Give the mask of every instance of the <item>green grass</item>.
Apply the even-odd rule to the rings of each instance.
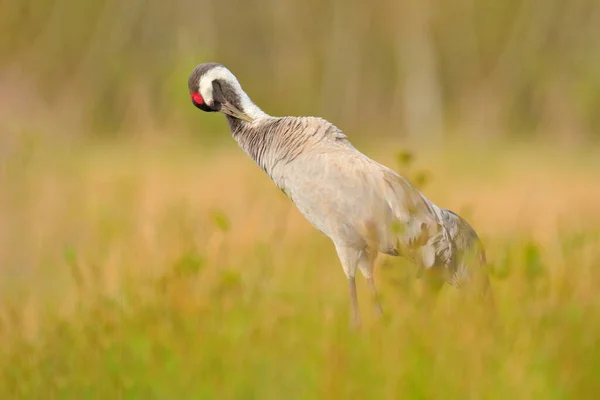
[[[361,278],[358,289],[365,324],[360,332],[350,330],[347,285],[330,241],[311,228],[262,174],[239,152],[197,158],[192,151],[172,152],[164,147],[85,149],[71,149],[67,159],[49,153],[43,144],[37,153],[2,176],[0,248],[3,276],[0,315],[0,399],[125,399],[311,399],[315,398],[466,399],[595,399],[600,393],[600,313],[598,260],[600,256],[597,200],[597,162],[562,160],[560,166],[542,152],[492,152],[471,168],[493,173],[497,186],[492,194],[482,178],[452,172],[452,156],[430,165],[432,178],[425,193],[448,193],[435,201],[453,208],[475,203],[471,220],[484,238],[493,267],[492,283],[499,314],[492,324],[482,307],[461,300],[453,289],[447,287],[431,309],[422,304],[414,269],[398,258],[384,257],[376,272],[385,313],[382,320],[375,319],[365,284]],[[531,185],[550,199],[537,213],[522,214],[527,198],[514,193]],[[535,158],[549,182],[528,180],[538,172],[524,169],[519,176],[501,166]],[[506,198],[503,209],[486,210],[485,198]],[[569,167],[579,179],[555,175],[555,171]],[[558,198],[569,199],[574,209],[563,210]],[[589,191],[577,190],[587,175]],[[464,188],[462,199],[451,193],[457,187]]]

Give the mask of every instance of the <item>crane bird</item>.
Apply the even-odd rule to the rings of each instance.
[[[404,257],[417,265],[429,288],[436,293],[445,282],[459,288],[474,275],[473,270],[483,271],[486,265],[484,249],[475,231],[465,220],[455,213],[439,207],[429,200],[406,179],[391,169],[371,159],[356,149],[341,130],[326,120],[316,117],[274,117],[262,111],[243,90],[236,77],[225,66],[211,62],[197,65],[189,76],[188,87],[192,103],[202,111],[225,113],[233,137],[247,154],[295,204],[301,214],[316,228],[332,240],[349,285],[351,322],[356,327],[360,326],[361,320],[355,284],[356,269],[366,278],[377,314],[382,314],[373,277],[373,266],[378,253]],[[488,294],[489,277],[484,272],[482,280],[479,293]]]

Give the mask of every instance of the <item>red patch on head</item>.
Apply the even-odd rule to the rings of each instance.
[[[197,92],[193,93],[192,93],[191,97],[194,102],[200,105],[204,103],[204,101],[201,95]]]

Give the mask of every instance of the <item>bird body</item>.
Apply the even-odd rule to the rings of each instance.
[[[360,324],[354,279],[357,268],[367,278],[372,295],[377,295],[372,276],[373,263],[378,253],[406,257],[435,278],[434,286],[438,288],[445,281],[458,286],[469,277],[469,269],[466,264],[467,252],[474,252],[480,266],[485,263],[485,255],[477,234],[467,222],[455,213],[441,208],[429,200],[407,180],[391,169],[371,159],[356,149],[341,130],[328,121],[317,117],[274,117],[265,113],[252,103],[231,72],[219,64],[209,63],[197,66],[190,76],[188,84],[194,105],[205,111],[220,111],[226,114],[232,134],[240,146],[290,199],[309,222],[332,240],[349,283],[354,323]]]

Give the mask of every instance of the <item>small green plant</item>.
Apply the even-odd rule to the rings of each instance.
[[[530,242],[525,243],[523,250],[524,264],[524,272],[526,277],[530,283],[533,283],[543,276],[545,272],[544,266],[542,262],[540,249],[538,245],[532,241],[528,241]]]
[[[185,252],[175,263],[174,266],[174,271],[177,276],[181,277],[185,277],[197,275],[204,267],[205,263],[205,260],[203,256],[195,251]]]
[[[425,170],[414,170],[415,155],[404,148],[396,153],[396,160],[400,173],[416,187],[420,190],[424,188],[432,179],[432,176],[430,172]]]
[[[212,219],[216,227],[221,231],[225,233],[229,231],[231,226],[229,219],[225,213],[219,210],[215,210],[212,214]]]

